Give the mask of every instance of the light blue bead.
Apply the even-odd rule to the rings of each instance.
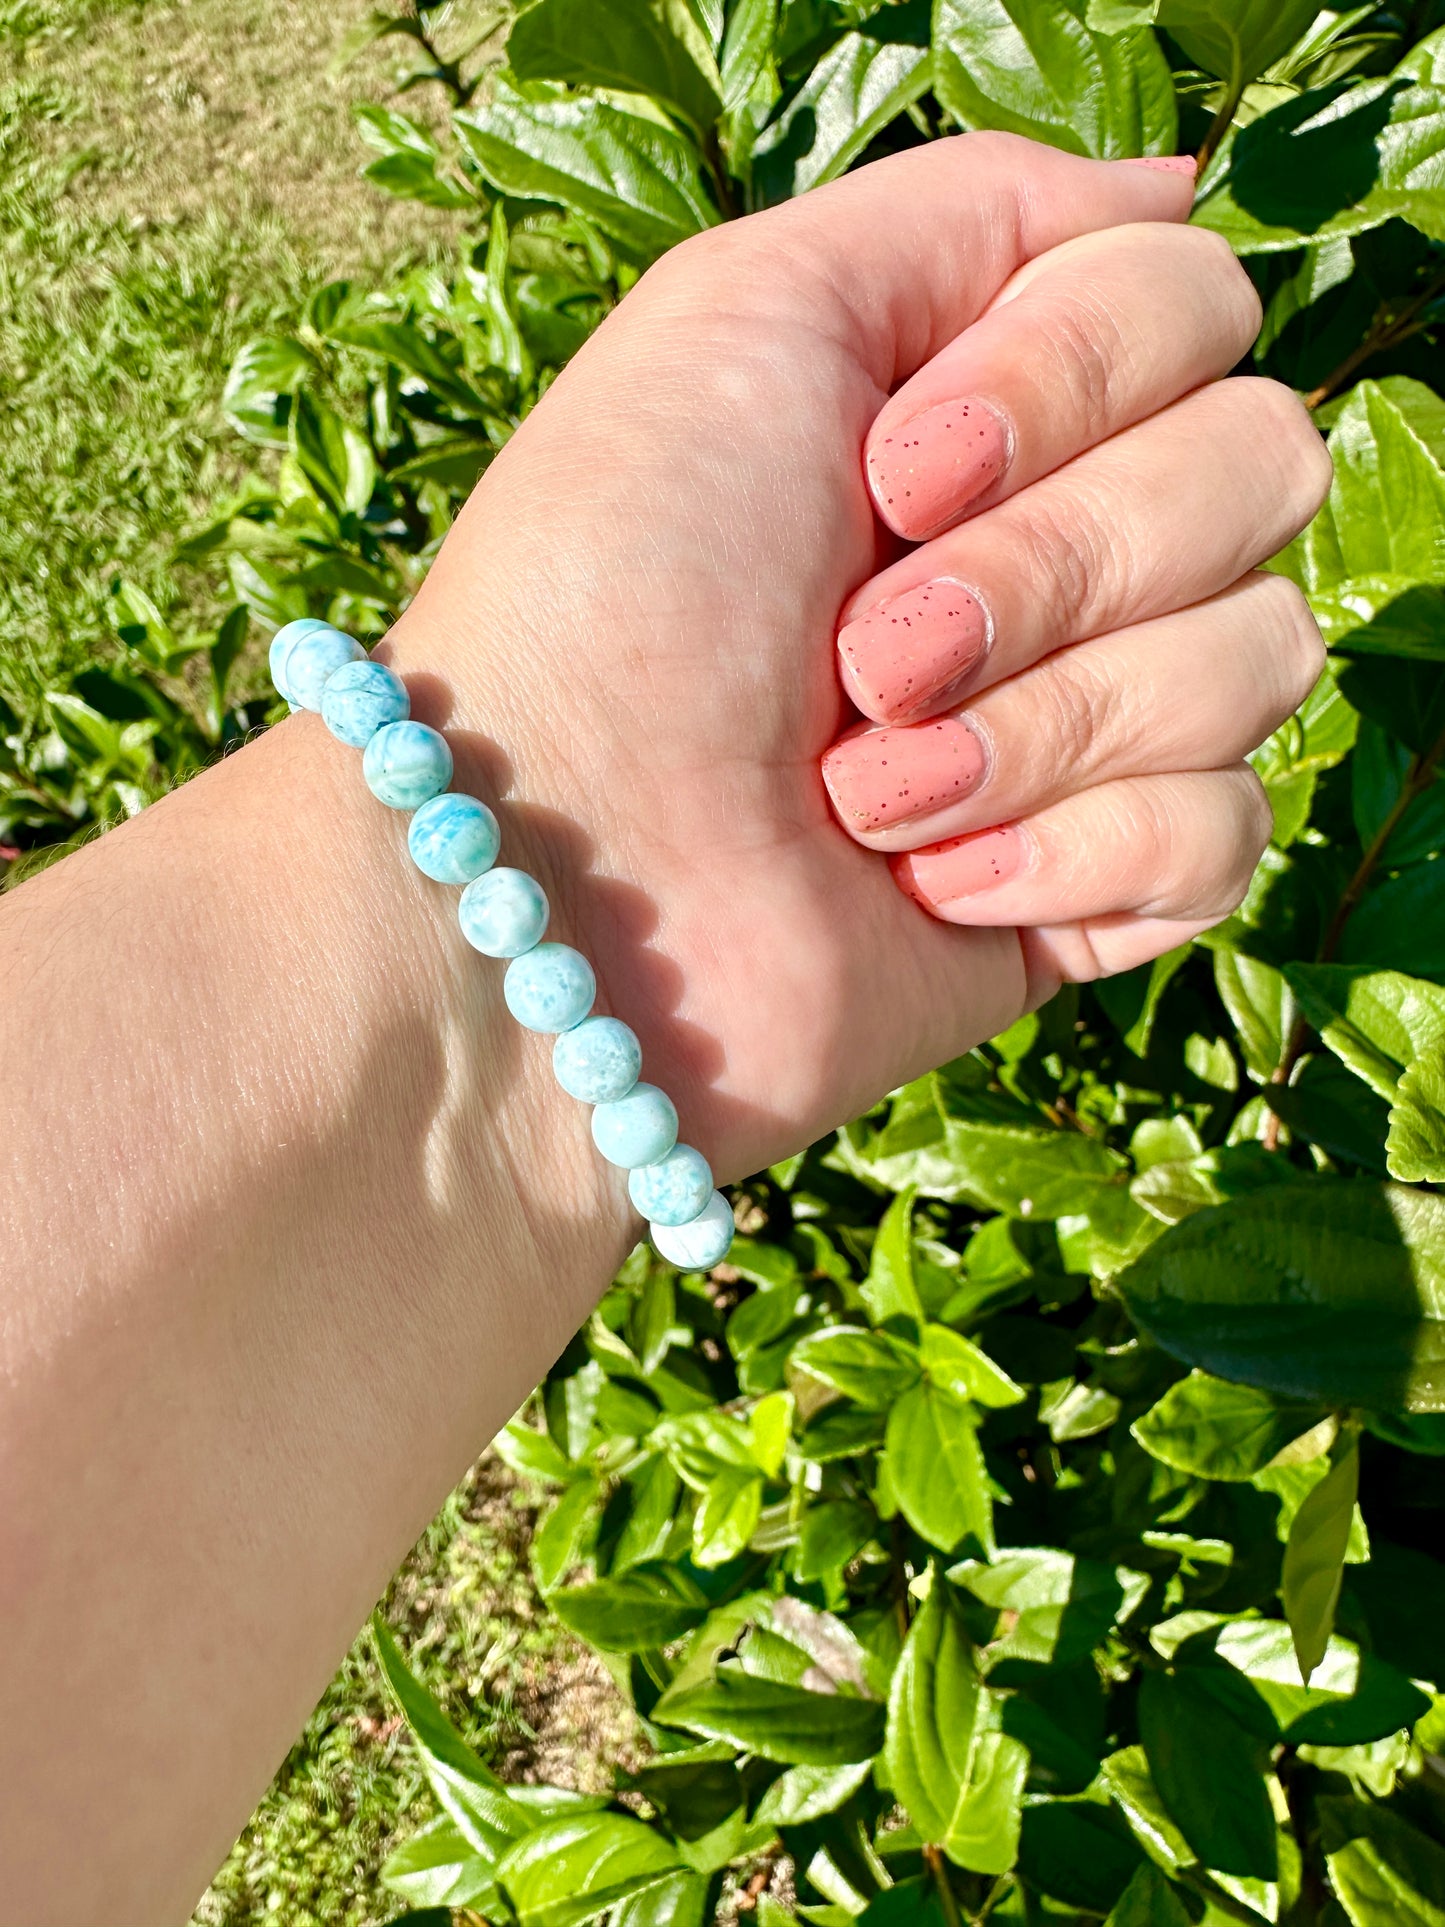
[[[459,903],[459,919],[464,936],[473,947],[490,957],[515,958],[532,949],[539,942],[547,926],[549,907],[543,888],[527,872],[505,867],[493,870],[466,886]]]
[[[378,730],[366,745],[363,760],[363,776],[376,798],[392,808],[414,810],[445,789],[451,778],[453,765],[452,753],[444,738],[432,728],[411,720],[392,723]]]
[[[285,663],[292,647],[305,636],[332,627],[329,623],[317,618],[303,618],[288,623],[278,629],[270,645],[268,660],[271,681],[278,692],[290,702],[289,692],[285,680]]]
[[[298,638],[284,655],[283,666],[287,698],[295,708],[315,711],[320,709],[324,688],[331,675],[345,663],[365,659],[366,653],[361,644],[335,628],[325,626]]]
[[[596,980],[591,966],[577,950],[560,943],[541,943],[514,959],[508,966],[503,982],[504,998],[514,1018],[528,1029],[544,1032],[564,1032],[587,1016],[596,995]]]
[[[640,1082],[624,1097],[596,1106],[591,1119],[592,1137],[600,1153],[613,1164],[629,1169],[657,1162],[670,1152],[677,1140],[678,1116],[671,1100],[656,1086]]]
[[[715,1190],[701,1212],[686,1224],[676,1227],[655,1223],[649,1226],[651,1240],[659,1255],[682,1270],[695,1271],[707,1270],[722,1262],[731,1246],[735,1230],[734,1216],[728,1200]]]
[[[346,744],[363,750],[378,729],[409,717],[409,696],[400,678],[386,666],[369,658],[343,664],[328,678],[321,700],[321,717],[332,734]]]
[[[417,809],[408,830],[408,846],[412,858],[425,875],[441,883],[459,885],[470,883],[492,867],[500,846],[500,830],[493,812],[477,799],[457,792],[437,796]]]
[[[596,1105],[623,1097],[636,1084],[641,1068],[641,1047],[635,1034],[627,1025],[614,1017],[591,1017],[559,1037],[553,1049],[553,1069],[559,1083],[572,1097]]]
[[[658,1162],[632,1169],[629,1179],[629,1194],[634,1205],[644,1218],[666,1227],[678,1227],[688,1224],[704,1210],[714,1191],[713,1175],[707,1160],[692,1145],[678,1144]]]

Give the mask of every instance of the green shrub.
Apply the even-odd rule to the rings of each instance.
[[[396,111],[366,110],[371,177],[390,193],[478,209],[479,242],[451,278],[430,271],[380,295],[339,283],[314,295],[297,334],[253,342],[231,372],[227,413],[273,465],[186,554],[225,556],[235,594],[263,628],[310,611],[374,635],[404,607],[465,491],[572,350],[650,259],[681,236],[958,124],[1009,128],[1105,156],[1197,146],[1205,156],[1196,215],[1243,252],[1266,303],[1256,365],[1304,392],[1330,428],[1338,475],[1317,523],[1276,562],[1307,589],[1333,651],[1315,694],[1254,758],[1275,807],[1276,835],[1244,906],[1226,925],[1144,969],[1057,1000],[736,1193],[743,1233],[725,1267],[681,1278],[641,1247],[498,1450],[553,1494],[532,1558],[556,1616],[605,1656],[652,1752],[612,1799],[502,1784],[449,1726],[382,1629],[376,1636],[440,1810],[385,1870],[407,1904],[531,1927],[688,1927],[753,1911],[765,1927],[982,1921],[1383,1927],[1445,1921],[1445,1792],[1430,1756],[1445,1750],[1445,1480],[1445,1025],[1445,786],[1445,404],[1427,384],[1445,290],[1445,28],[1370,6],[1336,15],[1218,0],[938,0],[933,10],[852,0],[540,0],[516,19],[503,72],[438,47],[445,8],[374,26],[406,36],[453,101],[446,146]]]

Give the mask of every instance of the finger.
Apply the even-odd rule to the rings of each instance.
[[[1181,608],[1217,593],[1281,547],[1309,521],[1327,493],[1332,470],[1323,442],[1298,397],[1278,383],[1244,377],[1212,383],[1090,451],[997,506],[915,550],[862,586],[846,607],[838,638],[839,670],[846,691],[864,714],[880,722],[935,714],[1032,664],[1055,648]]]
[[[655,280],[687,273],[688,260],[722,248],[748,258],[782,289],[818,286],[842,306],[849,342],[885,396],[977,317],[1019,266],[1074,236],[1129,223],[1186,221],[1193,199],[1193,172],[1188,160],[1143,165],[1086,159],[1014,135],[973,131],[938,139],[876,162],[748,220],[708,231],[671,251],[649,274]]]
[[[941,718],[912,725],[861,729],[842,738],[822,759],[824,779],[840,824],[862,845],[882,852],[914,849],[1030,814],[1097,783],[1174,771],[1219,769],[1239,762],[1297,709],[1315,685],[1325,662],[1325,650],[1307,601],[1295,584],[1278,574],[1255,573],[1208,602],[1060,652]]]
[[[1248,764],[1230,769],[1151,776],[1098,785],[1020,820],[888,859],[898,885],[922,907],[942,921],[989,926],[1049,926],[1125,913],[1203,925],[1222,919],[1238,905],[1272,830],[1272,813],[1262,785]]]
[[[1259,331],[1260,301],[1246,273],[1223,238],[1198,227],[1147,224],[1088,235],[1065,244],[1025,267],[984,315],[914,375],[885,405],[868,436],[864,464],[877,513],[896,533],[911,541],[927,539],[978,506],[1001,499],[1235,365]]]

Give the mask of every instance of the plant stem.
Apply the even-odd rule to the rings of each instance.
[[[1231,83],[1196,153],[1199,176],[1203,174],[1223,138],[1230,128],[1244,92],[1243,79],[1234,79]]]
[[[1425,327],[1424,312],[1445,290],[1445,273],[1436,277],[1396,315],[1390,317],[1386,305],[1382,304],[1363,340],[1325,379],[1305,396],[1306,406],[1312,410],[1320,406],[1367,360],[1386,349],[1399,344]]]
[[[722,157],[715,129],[708,136],[704,144],[703,151],[720,210],[726,220],[737,219],[739,211]]]
[[[1376,831],[1340,897],[1313,959],[1320,964],[1331,962],[1343,936],[1345,925],[1359,902],[1381,860],[1391,838],[1410,805],[1434,781],[1438,762],[1445,753],[1445,731],[1427,750],[1415,754],[1408,765],[1398,795]],[[1312,1033],[1312,1025],[1302,1016],[1296,1019],[1281,1057],[1268,1082],[1273,1087],[1287,1085]],[[1272,1111],[1261,1137],[1266,1149],[1277,1150],[1281,1120]]]
[[[946,1862],[938,1845],[928,1844],[923,1847],[923,1858],[934,1880],[939,1896],[946,1927],[963,1927],[959,1906],[949,1879]]]

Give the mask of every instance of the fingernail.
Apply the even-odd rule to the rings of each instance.
[[[981,832],[951,838],[922,850],[902,854],[889,858],[894,877],[903,891],[926,908],[945,906],[995,888],[1020,874],[1028,860],[1029,846],[1022,831],[1015,825],[1005,825]]]
[[[976,399],[945,402],[929,408],[876,442],[867,459],[868,480],[878,514],[899,534],[915,541],[942,527],[995,481],[1007,464],[1010,442],[1006,424],[993,408]]]
[[[1159,171],[1193,178],[1197,172],[1198,164],[1194,155],[1183,154],[1171,156],[1130,157],[1120,164],[1142,166]]]
[[[840,741],[824,755],[822,766],[823,777],[841,820],[850,828],[867,833],[959,801],[979,787],[987,771],[987,755],[979,736],[960,718],[950,717],[906,728],[870,730]]]
[[[837,637],[844,682],[857,706],[876,720],[896,721],[963,692],[988,649],[991,625],[983,605],[961,583],[946,577],[933,579],[882,601],[843,626]]]

